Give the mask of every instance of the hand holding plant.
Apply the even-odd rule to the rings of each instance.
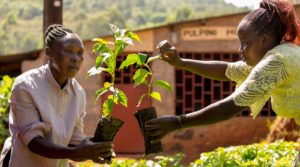
[[[176,48],[170,43],[166,40],[163,40],[157,45],[156,49],[160,50],[159,51],[159,55],[158,57],[163,60],[167,62],[171,65],[178,67],[181,67],[183,63],[183,62],[178,53]]]
[[[148,89],[145,93],[141,95],[138,102],[137,107],[139,107],[145,97],[150,98],[150,97],[156,100],[161,101],[161,97],[160,93],[152,90],[153,85],[160,87],[166,90],[171,91],[171,87],[169,83],[165,81],[161,80],[153,80],[153,73],[150,67],[151,62],[157,59],[161,59],[160,55],[152,57],[147,59],[147,55],[142,53],[136,54],[129,54],[126,59],[126,60],[121,63],[120,69],[126,68],[130,65],[137,64],[137,69],[133,77],[134,82],[135,86],[146,85]],[[151,136],[145,133],[145,122],[149,120],[157,117],[155,107],[150,107],[152,108],[141,109],[134,113],[139,125],[141,132],[144,137],[145,156],[152,154],[156,154],[162,152],[162,148],[161,144],[160,139],[155,140],[155,143],[151,143]]]
[[[99,75],[103,72],[109,73],[111,77],[111,82],[106,81],[100,89],[96,91],[95,100],[97,100],[101,95],[108,94],[106,99],[104,100],[102,108],[102,116],[99,121],[92,141],[95,142],[107,142],[112,141],[116,134],[124,123],[125,122],[111,115],[113,108],[115,104],[120,104],[127,107],[127,98],[126,94],[115,86],[115,76],[117,57],[120,56],[125,49],[128,45],[132,45],[134,40],[136,41],[140,41],[139,37],[134,33],[125,29],[120,29],[114,25],[110,24],[111,29],[113,33],[115,41],[113,42],[106,41],[100,38],[94,39],[95,43],[93,49],[93,53],[99,54],[96,59],[95,66],[91,68],[88,72],[88,76]],[[110,161],[111,157],[105,159]]]

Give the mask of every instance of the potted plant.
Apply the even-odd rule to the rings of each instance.
[[[169,83],[165,81],[161,80],[153,80],[153,73],[150,67],[150,63],[153,61],[161,58],[161,56],[159,55],[153,57],[149,57],[145,54],[141,53],[137,53],[133,54],[129,54],[120,66],[120,69],[126,68],[130,65],[132,65],[136,64],[138,68],[137,69],[133,76],[133,78],[135,86],[146,85],[148,89],[145,93],[140,96],[137,106],[138,108],[142,102],[145,98],[149,99],[150,98],[160,101],[161,101],[161,96],[159,92],[153,91],[153,85],[160,87],[169,91],[171,91],[171,87]],[[153,107],[148,107],[150,108],[145,108],[141,109],[134,113],[134,115],[137,120],[142,134],[144,138],[145,156],[158,153],[162,151],[162,147],[160,142],[158,143],[154,143],[154,144],[150,142],[150,138],[145,132],[144,126],[146,121],[157,117],[155,108]]]
[[[98,55],[95,61],[95,66],[88,71],[88,76],[99,75],[103,72],[109,73],[111,77],[110,83],[106,81],[100,89],[96,91],[95,100],[104,95],[105,94],[107,95],[103,103],[102,110],[102,116],[99,121],[93,138],[93,142],[106,141],[112,141],[114,137],[124,123],[124,121],[112,116],[111,114],[113,110],[114,105],[119,104],[127,107],[127,102],[128,100],[126,94],[115,86],[115,74],[117,61],[117,57],[122,55],[123,52],[128,45],[133,45],[133,41],[137,41],[140,42],[138,35],[126,29],[120,29],[114,25],[110,24],[110,25],[115,41],[113,42],[106,41],[100,38],[94,39],[95,43],[93,49],[93,53],[97,53]],[[137,65],[137,69],[133,77],[134,82],[136,86],[145,85],[148,87],[148,91],[140,97],[137,107],[143,100],[143,99],[151,97],[160,101],[161,99],[159,92],[152,91],[152,85],[154,84],[171,91],[170,85],[166,82],[161,80],[153,81],[152,77],[153,73],[149,65],[149,63],[161,57],[159,56],[148,58],[147,54],[139,53],[134,53],[132,54],[128,54],[125,60],[121,64],[119,68],[121,70],[135,64]],[[152,107],[148,109],[142,109],[135,113],[135,117],[137,118],[142,133],[144,137],[145,149],[145,155],[162,151],[160,142],[155,145],[151,144],[149,138],[144,132],[144,122],[148,120],[156,117],[155,109]],[[112,50],[110,46],[114,47]]]
[[[104,82],[103,87],[96,91],[95,96],[95,101],[101,96],[107,93],[108,94],[106,98],[103,103],[102,110],[102,115],[98,122],[97,127],[92,140],[95,142],[99,142],[112,141],[114,137],[124,123],[124,121],[112,116],[111,114],[113,110],[114,104],[120,104],[127,107],[127,97],[123,91],[115,87],[115,74],[117,58],[124,50],[128,44],[132,44],[134,40],[139,41],[138,37],[135,33],[126,30],[122,30],[111,24],[110,25],[111,29],[113,33],[115,40],[114,42],[109,42],[99,38],[92,39],[96,42],[93,48],[93,53],[97,53],[98,55],[95,62],[95,66],[91,68],[88,72],[88,76],[99,75],[103,72],[106,72],[110,74],[111,78],[110,82]],[[113,49],[109,48],[114,45]]]

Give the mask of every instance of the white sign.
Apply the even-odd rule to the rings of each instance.
[[[237,27],[232,26],[222,27],[210,27],[212,26],[207,27],[203,26],[204,27],[183,28],[181,31],[181,38],[184,40],[190,41],[199,40],[234,40],[238,39],[236,32]]]

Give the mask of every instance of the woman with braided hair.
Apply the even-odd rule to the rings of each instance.
[[[239,54],[243,60],[232,63],[220,61],[200,61],[180,58],[175,47],[167,42],[163,42],[158,45],[162,59],[172,65],[211,79],[226,81],[231,80],[237,82],[237,88],[231,95],[198,111],[186,115],[176,116],[169,115],[148,121],[145,126],[147,132],[152,138],[152,142],[156,142],[169,133],[179,129],[210,124],[229,119],[239,113],[247,107],[250,107],[253,117],[256,117],[259,112],[270,97],[271,98],[272,106],[277,115],[289,118],[294,118],[297,123],[300,124],[300,48],[295,44],[299,36],[299,23],[292,5],[285,0],[262,0],[260,4],[260,8],[250,12],[241,21],[238,26],[237,33],[240,43]]]
[[[11,149],[9,165],[4,161],[3,166],[18,167],[64,167],[69,166],[67,159],[81,161],[90,159],[98,163],[105,163],[104,158],[112,156],[112,142],[107,142],[93,143],[87,138],[83,132],[83,119],[85,115],[85,110],[86,100],[85,93],[77,81],[73,78],[79,70],[83,60],[83,55],[84,49],[83,44],[79,36],[71,30],[60,25],[54,25],[50,25],[46,31],[45,40],[46,54],[49,60],[47,64],[38,68],[24,73],[16,78],[12,90],[10,102],[11,110],[10,108],[9,124],[11,136]],[[8,149],[3,148],[1,159],[4,159],[4,154]]]

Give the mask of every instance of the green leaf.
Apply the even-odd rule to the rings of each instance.
[[[112,54],[107,52],[108,53],[103,53],[100,55],[104,57],[103,60],[104,62],[109,63],[108,59],[109,61],[112,56],[113,58],[113,55]]]
[[[133,40],[140,42],[141,42],[140,38],[139,37],[136,33],[129,31],[128,31],[126,36],[132,39]]]
[[[105,39],[99,38],[94,38],[91,40],[100,44],[109,44],[109,42],[104,40]]]
[[[118,55],[122,53],[126,47],[127,45],[126,41],[122,40],[116,40],[115,45],[115,53],[114,51],[115,55]]]
[[[127,59],[123,61],[120,67],[120,69],[121,69],[125,68],[123,67],[128,68],[128,66],[136,63],[139,65],[140,65],[144,64],[147,58],[147,55],[145,54],[140,53],[138,54],[130,54],[125,58]]]
[[[107,82],[104,83],[104,88],[109,89],[111,85],[111,83]]]
[[[161,101],[161,97],[159,92],[151,92],[150,95],[151,97],[159,101]]]
[[[149,74],[150,76],[150,72],[146,71],[148,70],[142,69],[138,69],[135,73],[133,77],[134,81],[136,85],[139,85],[145,82],[145,78],[146,79]]]
[[[88,76],[98,75],[102,72],[107,70],[106,69],[101,67],[97,68],[96,67],[92,67],[88,72]]]
[[[14,79],[8,76],[9,75],[4,75],[3,78],[2,78],[5,85],[5,87],[9,88],[10,87],[12,86],[14,80],[12,80]]]
[[[107,72],[108,72],[113,76],[115,71],[116,65],[116,61],[114,57],[109,57],[105,63],[107,67]]]
[[[157,82],[156,80],[154,84],[162,88],[171,92],[172,90],[171,86],[168,82],[161,80],[157,80]]]
[[[109,66],[106,64],[110,64],[110,60],[112,56],[110,53],[103,53],[99,55],[96,59],[95,67],[97,68],[101,66],[103,63],[104,61],[107,66]]]
[[[92,52],[94,53],[98,52],[99,53],[111,52],[111,49],[106,45],[108,44],[97,43],[95,44],[94,44]]]
[[[1,81],[1,77],[0,80],[0,119],[3,121],[7,119],[8,118],[9,110],[8,111],[9,105],[9,98],[10,100],[12,85],[13,87],[14,78],[9,77],[8,75],[4,75]],[[8,137],[8,130],[4,128],[5,127],[0,127],[0,129],[2,128],[2,135],[5,135],[1,137],[5,138]],[[3,125],[5,124],[0,124],[0,126]]]
[[[114,38],[116,38],[121,36],[121,32],[120,28],[119,28],[116,26],[112,24],[109,24],[114,36],[116,37]]]
[[[127,107],[128,100],[126,94],[122,91],[118,89],[116,89],[116,96],[118,100],[118,102],[120,102],[123,106]]]
[[[127,37],[121,37],[116,39],[118,40],[116,41],[123,41],[121,42],[126,44],[126,47],[129,43],[129,45],[133,45],[133,40],[131,38]]]
[[[95,67],[98,68],[102,65],[104,58],[104,57],[100,55],[98,56],[97,56],[96,60]]]
[[[113,95],[109,95],[107,99],[104,101],[102,111],[104,117],[105,117],[109,116],[112,112],[114,104]]]
[[[96,100],[102,95],[108,91],[108,89],[104,87],[102,88],[100,88],[100,89],[96,91],[95,96],[94,100],[95,99]]]
[[[140,65],[146,64],[145,63],[147,59],[148,55],[143,53],[138,53],[138,60],[137,64]]]

